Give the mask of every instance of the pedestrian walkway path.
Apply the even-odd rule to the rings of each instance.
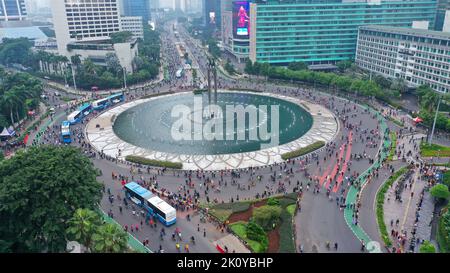
[[[404,252],[415,251],[419,250],[417,242],[423,240],[430,240],[431,234],[431,228],[430,223],[434,209],[434,204],[431,195],[425,190],[427,186],[427,182],[420,179],[420,170],[416,169],[413,175],[401,178],[393,184],[386,194],[386,199],[384,205],[384,213],[386,225],[396,248],[401,248]],[[398,193],[400,189],[401,194]],[[397,193],[399,197],[396,198]]]
[[[128,243],[131,248],[136,251],[142,253],[153,253],[150,249],[146,247],[138,240],[132,235],[129,233],[127,233],[128,237]],[[119,228],[122,229],[122,226],[119,224],[113,219],[107,215],[102,211],[101,211],[103,219],[108,223],[118,225]]]

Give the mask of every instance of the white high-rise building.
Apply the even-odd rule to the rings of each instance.
[[[121,62],[121,65],[126,68],[127,72],[132,72],[132,61],[137,54],[137,50],[138,46],[136,41],[112,44],[110,40],[110,34],[122,31],[118,0],[54,0],[51,5],[52,9],[53,19],[59,54],[69,57],[78,54],[85,58],[89,58],[98,64],[103,65],[105,60],[105,56],[109,53],[115,53]]]

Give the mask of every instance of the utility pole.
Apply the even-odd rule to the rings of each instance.
[[[441,96],[439,96],[438,104],[437,107],[435,115],[433,124],[431,134],[429,140],[429,142],[427,142],[431,145],[432,144],[432,140],[434,135],[435,127],[439,111],[439,108],[441,100]]]

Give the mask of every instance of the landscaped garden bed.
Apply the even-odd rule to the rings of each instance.
[[[142,157],[129,155],[125,157],[126,160],[130,162],[149,166],[159,167],[163,167],[175,169],[182,169],[182,163],[165,161],[153,160]]]
[[[388,179],[381,187],[376,196],[376,211],[377,221],[382,240],[384,241],[385,246],[390,247],[392,244],[384,219],[384,207],[385,195],[388,190],[397,179],[408,171],[408,167],[403,167],[396,172],[391,176]]]
[[[281,156],[283,160],[286,160],[298,157],[312,152],[325,146],[325,142],[323,141],[318,141],[314,143],[307,146],[294,151],[282,154]]]
[[[228,224],[231,231],[247,245],[252,252],[259,253],[295,253],[296,249],[293,233],[293,219],[297,205],[297,192],[282,196],[272,197],[267,199],[229,203],[207,206],[203,204],[203,208],[208,207],[208,213],[215,218],[219,222]]]

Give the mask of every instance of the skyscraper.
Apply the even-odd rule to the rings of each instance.
[[[273,64],[285,65],[291,62],[300,61],[310,64],[325,64],[334,63],[341,60],[352,60],[355,56],[358,27],[366,25],[386,25],[396,27],[411,27],[414,21],[428,21],[432,29],[435,21],[437,0],[329,0],[325,1],[317,0],[303,0],[289,1],[267,0],[249,1],[239,0],[233,2],[233,33],[234,39],[233,50],[237,51],[236,42],[238,37],[240,40],[249,39],[248,57],[253,61],[266,62]]]
[[[150,13],[150,0],[122,0],[123,10],[125,16],[141,16],[146,24],[151,18]]]
[[[444,22],[447,10],[448,11],[450,11],[450,0],[438,0],[437,10],[435,24],[435,30],[441,31],[443,30]]]
[[[125,67],[127,72],[133,71],[131,62],[137,54],[138,47],[136,40],[128,42],[112,44],[110,41],[110,35],[122,30],[119,9],[118,0],[53,0],[52,7],[53,19],[59,54],[69,57],[77,54],[81,55],[83,59],[89,58],[97,64],[105,65],[105,56],[109,53],[115,53],[118,57],[123,67]]]
[[[21,21],[26,19],[27,15],[26,7],[25,4],[25,0],[0,0],[0,21]]]

